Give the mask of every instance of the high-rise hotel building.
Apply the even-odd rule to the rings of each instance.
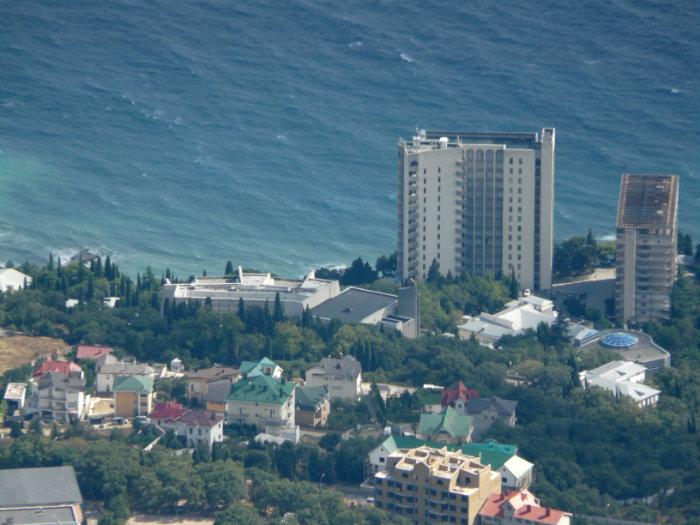
[[[426,279],[431,263],[436,261],[442,274],[472,273],[478,275],[501,272],[509,276],[513,270],[522,289],[549,289],[551,284],[553,245],[553,218],[555,159],[555,128],[546,128],[537,133],[502,133],[421,131],[409,141],[401,140],[398,149],[398,270],[402,278]]]
[[[622,323],[640,323],[667,317],[670,310],[670,296],[677,270],[677,229],[678,177],[674,175],[658,175],[624,174],[621,181],[617,220],[616,267],[616,287],[615,302],[617,318]]]

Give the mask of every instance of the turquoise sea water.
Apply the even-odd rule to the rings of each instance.
[[[598,236],[613,233],[620,173],[624,170],[678,173],[681,177],[681,227],[700,238],[700,8],[696,1],[622,1],[504,2],[284,1],[246,2],[141,0],[47,2],[0,0],[0,261],[44,258],[49,251],[66,255],[81,247],[112,254],[126,270],[173,268],[180,273],[221,272],[226,260],[296,276],[314,265],[345,263],[360,254],[372,258],[395,249],[396,141],[419,127],[526,131],[556,125],[558,134],[555,234],[560,238],[592,228]]]

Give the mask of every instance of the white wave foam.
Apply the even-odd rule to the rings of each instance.
[[[348,44],[348,47],[352,49],[360,47],[363,45],[362,41],[355,41]]]
[[[277,140],[281,142],[285,143],[289,140],[288,139],[286,134],[277,134],[276,137]]]
[[[399,52],[399,55],[402,60],[407,62],[412,63],[414,62],[413,58],[412,58],[407,54],[403,52]]]
[[[600,60],[589,59],[587,60],[583,60],[583,63],[586,65],[596,65],[600,63]]]
[[[597,238],[597,240],[602,241],[615,241],[616,239],[616,235],[611,233],[610,234],[606,234]]]
[[[670,91],[671,94],[679,94],[680,92],[681,91],[676,88],[671,88]]]

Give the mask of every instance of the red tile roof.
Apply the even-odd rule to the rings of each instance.
[[[107,354],[112,353],[113,349],[107,346],[91,345],[79,345],[77,350],[76,359],[90,359],[95,360]]]
[[[460,381],[455,388],[441,390],[441,404],[444,408],[449,405],[454,407],[455,402],[459,399],[461,399],[466,402],[473,398],[479,397],[479,393],[475,390],[467,387]]]
[[[180,418],[186,411],[182,404],[172,401],[169,401],[161,403],[155,403],[154,407],[149,418],[158,420],[171,418],[176,419]]]
[[[37,364],[32,374],[33,377],[40,377],[50,372],[58,372],[68,376],[72,372],[82,372],[81,367],[75,363],[68,361],[58,361],[49,359],[39,364]]]
[[[212,427],[214,426],[224,419],[224,416],[211,411],[201,410],[194,410],[187,412],[178,420],[188,426],[195,427],[195,426],[206,427]]]
[[[479,512],[479,516],[502,518],[509,516],[532,523],[536,523],[548,525],[557,525],[564,518],[571,514],[558,510],[539,506],[539,500],[535,498],[533,494],[527,490],[499,494],[491,494],[482,507]]]

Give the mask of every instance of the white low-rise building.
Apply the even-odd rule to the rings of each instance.
[[[4,268],[0,270],[0,292],[5,292],[13,290],[19,290],[31,285],[33,278],[13,268]]]
[[[501,467],[497,469],[501,476],[502,490],[523,490],[529,488],[533,480],[533,472],[534,464],[516,455],[514,455],[505,462]]]
[[[38,381],[38,410],[42,418],[64,423],[68,423],[72,420],[81,420],[85,415],[89,399],[85,394],[84,382],[80,374],[74,373],[68,375],[58,372],[49,372],[41,377]]]
[[[269,273],[254,273],[244,272],[240,266],[236,274],[222,277],[197,277],[192,283],[171,283],[167,281],[163,288],[163,297],[176,303],[204,303],[207,299],[211,300],[212,308],[217,311],[238,312],[241,298],[246,307],[254,306],[263,307],[267,304],[271,311],[278,296],[286,317],[300,317],[306,308],[311,309],[340,293],[339,281],[316,278],[312,271],[304,280],[283,279],[274,277]]]
[[[211,411],[201,410],[191,410],[176,418],[168,419],[164,420],[160,425],[164,430],[172,430],[177,435],[186,439],[188,447],[195,447],[201,443],[211,449],[214,443],[223,441],[224,437],[223,428],[224,420],[224,416]]]
[[[357,399],[362,395],[361,382],[362,382],[361,373],[362,369],[360,363],[352,355],[346,355],[339,358],[324,358],[315,366],[306,371],[306,386],[310,387],[327,386],[329,393],[331,399]]]
[[[552,326],[557,321],[558,313],[554,310],[554,306],[552,301],[531,295],[526,295],[505,305],[505,309],[494,314],[483,312],[477,317],[464,316],[464,322],[457,327],[460,338],[467,339],[473,336],[483,345],[492,346],[502,337],[506,335],[516,336],[522,334],[529,329],[535,330],[542,323]]]
[[[649,406],[655,406],[659,399],[660,391],[643,384],[646,376],[646,367],[636,363],[621,360],[608,363],[593,370],[581,372],[580,379],[583,387],[588,388],[594,386],[604,388],[610,391],[616,396],[623,395],[629,397],[640,407]]]

